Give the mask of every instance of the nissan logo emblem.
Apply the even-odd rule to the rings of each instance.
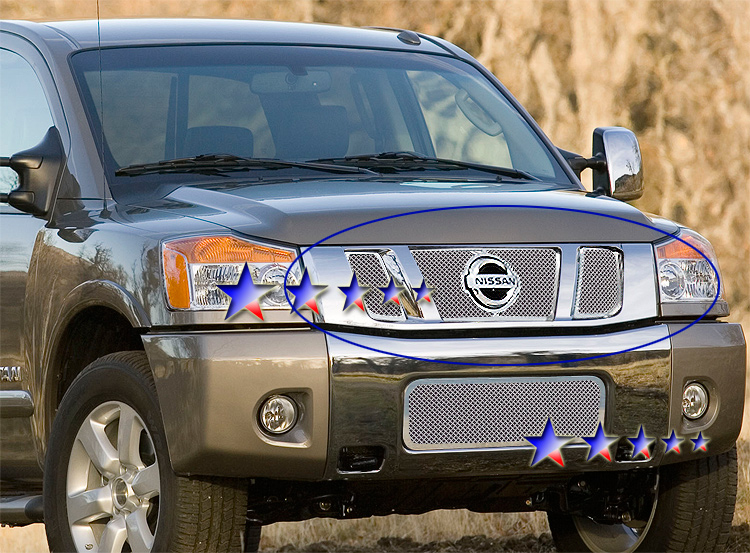
[[[517,275],[508,264],[499,258],[488,254],[484,254],[474,257],[468,264],[463,275],[463,286],[477,304],[490,311],[501,311],[510,306],[518,295],[520,288],[520,283]]]

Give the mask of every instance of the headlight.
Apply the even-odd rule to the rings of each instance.
[[[713,248],[709,242],[697,233],[683,228],[678,238],[685,242],[674,239],[655,248],[657,262],[661,302],[703,301],[712,301],[716,296],[719,285],[718,273],[719,269],[718,262]],[[699,252],[704,253],[704,257]],[[710,260],[711,264],[706,259]]]
[[[219,310],[228,308],[230,298],[218,288],[218,284],[236,284],[246,262],[250,268],[253,280],[256,284],[279,284],[277,288],[264,296],[260,301],[261,309],[290,309],[282,290],[284,275],[297,254],[295,250],[260,244],[230,236],[201,236],[171,240],[163,243],[162,248],[164,276],[168,300],[171,308],[199,310]],[[300,264],[296,263],[287,281],[288,286],[298,284],[301,274]]]

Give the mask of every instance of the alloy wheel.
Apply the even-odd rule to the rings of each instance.
[[[131,406],[118,401],[110,401],[98,406],[85,418],[76,435],[68,465],[66,487],[66,502],[69,527],[78,552],[149,552],[153,547],[159,514],[160,474],[153,441],[143,420]]]

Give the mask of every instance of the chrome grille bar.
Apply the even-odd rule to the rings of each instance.
[[[389,277],[380,255],[376,252],[351,252],[346,254],[350,265],[356,276],[360,286],[367,286],[372,288],[363,296],[363,302],[365,309],[370,317],[376,320],[389,321],[405,320],[403,309],[393,301],[383,304],[384,294],[378,288],[387,286],[389,282]]]

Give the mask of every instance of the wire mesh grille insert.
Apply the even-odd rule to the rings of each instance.
[[[578,270],[576,286],[576,296],[573,317],[579,319],[607,318],[615,315],[621,310],[623,298],[622,255],[620,251],[612,248],[594,247],[581,247],[578,251]]]
[[[442,319],[446,321],[462,321],[486,318],[520,320],[552,320],[554,316],[559,277],[559,250],[552,248],[508,248],[496,249],[466,248],[445,249],[412,249],[412,254],[426,282],[434,289],[431,295]],[[470,295],[464,285],[464,273],[468,265],[477,255],[490,255],[498,258],[511,267],[518,276],[520,288],[516,299],[500,312],[483,309]]]
[[[468,449],[530,445],[524,437],[541,435],[549,417],[557,436],[593,437],[600,422],[604,420],[605,387],[602,381],[597,377],[581,376],[577,377],[548,377],[544,378],[526,377],[471,379],[433,379],[416,381],[407,388],[405,399],[404,440],[408,449],[417,450]]]
[[[359,252],[355,253],[348,253],[347,257],[351,268],[356,275],[359,285],[364,287],[368,286],[372,288],[363,296],[363,301],[367,314],[373,319],[377,320],[392,321],[405,320],[405,316],[401,307],[393,301],[383,304],[384,294],[376,288],[388,286],[390,280],[379,254],[372,252]]]

